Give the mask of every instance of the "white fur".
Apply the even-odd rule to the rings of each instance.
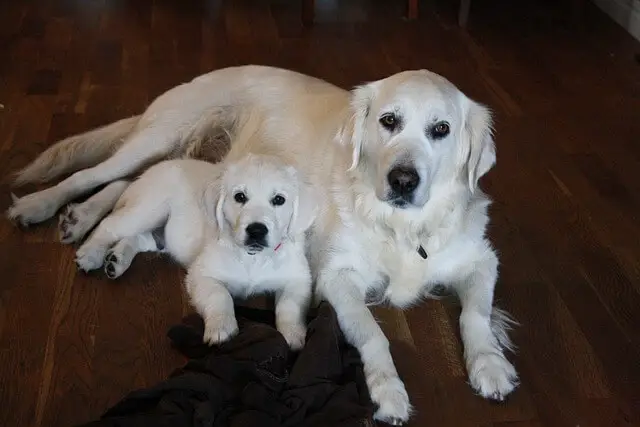
[[[303,172],[318,191],[318,201],[321,208],[311,236],[309,254],[319,293],[333,305],[346,337],[361,353],[371,397],[378,406],[375,418],[396,424],[408,420],[412,408],[389,352],[389,343],[366,305],[366,295],[377,292],[396,307],[407,307],[427,297],[435,284],[449,285],[459,294],[462,305],[460,325],[470,383],[483,397],[501,400],[518,384],[515,370],[502,353],[507,339],[500,322],[491,323],[494,286],[497,280],[498,259],[485,235],[489,200],[478,187],[478,181],[496,162],[489,110],[467,97],[443,77],[424,70],[403,72],[359,87],[350,93],[318,79],[285,70],[255,66],[217,70],[172,90],[155,101],[141,117],[136,133],[112,158],[58,186],[16,201],[8,215],[24,223],[41,221],[63,201],[96,184],[119,178],[123,172],[183,144],[180,134],[197,120],[217,125],[233,119],[248,107],[260,110],[264,118],[260,126],[260,141],[249,150],[276,151]],[[412,164],[421,178],[412,198],[400,208],[388,184],[387,173],[397,164]],[[379,124],[381,115],[392,112],[402,118],[402,126],[391,132]],[[448,122],[450,133],[436,139],[430,131],[440,122]],[[241,156],[249,147],[234,144],[228,157]],[[424,260],[417,252],[421,245],[429,256]]]
[[[246,297],[267,292],[275,292],[277,296],[276,311],[277,327],[293,349],[303,347],[306,334],[304,317],[312,292],[309,267],[305,254],[305,234],[315,215],[315,201],[307,195],[305,186],[294,169],[273,157],[248,154],[241,159],[223,165],[194,160],[168,160],[153,166],[127,188],[115,207],[114,212],[105,218],[77,252],[76,263],[86,271],[103,267],[110,278],[119,277],[128,267],[136,254],[142,251],[156,251],[160,249],[152,233],[153,229],[164,228],[164,250],[188,269],[186,287],[192,303],[205,320],[205,341],[211,344],[225,341],[237,331],[232,297]],[[268,227],[267,246],[258,252],[244,243],[246,238],[245,227],[252,222],[262,222]],[[243,205],[225,196],[240,188],[248,194],[249,200]],[[277,193],[287,199],[282,206],[274,206],[271,202]],[[219,215],[213,215],[213,210],[219,210]]]

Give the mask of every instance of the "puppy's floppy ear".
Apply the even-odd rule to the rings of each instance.
[[[350,106],[352,114],[350,122],[352,129],[350,140],[352,148],[352,163],[349,170],[353,170],[358,165],[362,152],[362,147],[366,140],[366,120],[369,115],[372,102],[376,92],[377,86],[377,82],[372,82],[352,89]],[[347,139],[350,136],[345,135]]]
[[[312,225],[318,213],[318,195],[313,186],[302,180],[294,168],[290,168],[298,181],[298,193],[294,198],[291,219],[287,231],[288,235],[293,236],[301,234],[308,230]]]
[[[473,193],[478,187],[478,183],[481,177],[485,175],[496,163],[496,156],[495,145],[493,137],[492,120],[492,115],[490,110],[486,106],[479,104],[463,95],[463,104],[464,124],[461,133],[463,156],[466,169],[469,189]]]
[[[203,203],[206,215],[209,220],[215,222],[221,232],[224,230],[225,222],[223,208],[226,197],[226,192],[222,182],[222,173],[212,181],[206,188],[204,194],[204,203]]]

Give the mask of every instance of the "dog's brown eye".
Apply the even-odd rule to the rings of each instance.
[[[234,194],[234,199],[237,203],[244,204],[247,202],[247,198],[244,192],[238,192]]]
[[[382,116],[379,120],[380,124],[386,129],[391,131],[395,129],[398,125],[398,121],[397,117],[393,114],[389,113]]]
[[[280,206],[284,204],[286,200],[283,196],[279,195],[276,195],[271,201],[272,205],[276,206]]]
[[[433,137],[438,138],[442,138],[448,135],[450,131],[450,127],[448,123],[446,122],[439,122],[433,127],[432,132]]]

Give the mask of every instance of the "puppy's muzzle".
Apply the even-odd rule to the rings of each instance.
[[[246,235],[245,240],[245,246],[247,246],[249,250],[249,253],[256,253],[268,246],[267,240],[268,230],[267,226],[262,223],[255,222],[248,225],[245,230]]]
[[[416,168],[412,166],[396,166],[389,171],[387,178],[390,188],[389,202],[396,207],[402,207],[413,202],[416,189],[417,189],[420,183],[420,176]]]

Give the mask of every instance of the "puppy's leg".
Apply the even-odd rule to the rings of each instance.
[[[110,158],[95,166],[75,173],[51,188],[16,199],[7,212],[9,219],[19,222],[24,226],[44,221],[52,217],[61,206],[103,184],[126,176],[133,173],[146,164],[153,161],[167,156],[179,141],[179,137],[176,128],[180,128],[179,123],[169,123],[146,128],[135,134],[117,151]]]
[[[473,274],[465,281],[455,284],[455,288],[460,298],[462,309],[460,319],[460,326],[466,364],[471,386],[481,395],[486,398],[501,401],[518,385],[518,377],[513,365],[504,357],[503,348],[511,348],[505,329],[509,326],[510,319],[501,312],[492,309],[494,288],[497,278],[497,268],[498,262],[494,253],[490,252],[489,256],[478,264]],[[492,326],[497,329],[492,331]]]
[[[106,215],[111,211],[122,194],[129,185],[128,181],[121,180],[113,182],[84,202],[80,204],[69,204],[59,218],[59,234],[61,243],[72,243],[81,240],[86,234],[90,230]]]
[[[311,296],[311,285],[310,278],[290,282],[281,291],[277,292],[275,312],[276,318],[276,326],[279,332],[283,335],[292,350],[299,350],[304,346],[306,337],[305,315]]]
[[[323,296],[334,308],[341,328],[347,341],[359,350],[364,367],[364,372],[372,400],[378,407],[374,415],[375,419],[394,425],[399,425],[407,421],[410,417],[411,407],[405,387],[399,377],[391,356],[388,341],[372,314],[365,304],[365,297],[360,290],[366,288],[363,278],[353,269],[343,269],[321,272],[318,281],[318,287]]]
[[[205,326],[203,341],[210,345],[218,344],[226,341],[238,332],[238,326],[234,310],[234,305],[232,297],[224,285],[217,280],[199,273],[200,268],[196,267],[189,270],[186,279],[186,287],[189,294],[191,303],[204,320]]]
[[[157,228],[166,222],[167,212],[160,209],[154,209],[146,203],[132,203],[116,210],[102,221],[84,244],[76,251],[76,261],[78,268],[84,271],[94,270],[102,266],[108,249],[117,242],[125,238],[131,238]]]
[[[119,241],[106,253],[104,261],[104,270],[106,275],[111,279],[115,279],[121,276],[130,266],[136,255],[143,252],[162,252],[164,248],[162,233],[164,231],[160,228],[153,232],[147,232],[131,237],[125,237]]]

